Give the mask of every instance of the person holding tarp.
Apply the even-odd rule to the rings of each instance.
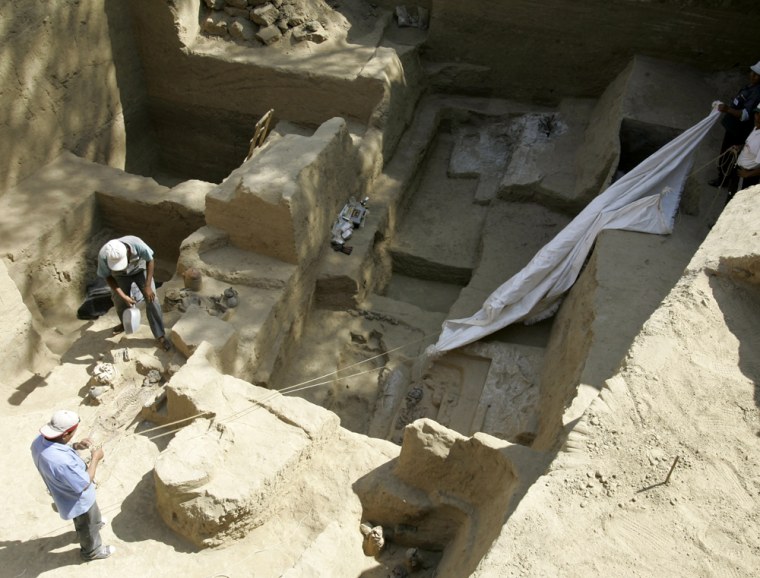
[[[727,177],[732,167],[735,156],[729,152],[733,148],[742,146],[753,128],[753,111],[760,103],[760,61],[750,67],[749,83],[740,89],[729,105],[721,103],[717,108],[722,114],[721,123],[725,130],[718,161],[718,177],[708,182],[711,186],[722,187],[727,185]]]
[[[735,149],[738,153],[735,165],[728,175],[728,195],[726,201],[727,204],[739,189],[743,189],[760,183],[760,104],[754,109],[754,128],[747,138],[744,144],[741,148],[737,146]]]

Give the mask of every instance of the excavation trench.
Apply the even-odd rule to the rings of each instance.
[[[479,306],[471,295],[484,296],[521,268],[570,218],[535,204],[499,200],[497,191],[515,139],[510,116],[489,117],[456,109],[444,112],[421,163],[407,180],[412,183],[395,231],[383,232],[389,241],[376,249],[388,252],[392,271],[387,281],[349,311],[317,307],[310,315],[300,349],[290,357],[299,360],[274,384],[277,389],[308,381],[312,376],[338,371],[331,383],[302,392],[302,396],[339,414],[344,428],[400,443],[405,425],[425,416],[468,437],[479,430],[513,442],[528,443],[536,437],[540,374],[552,320],[533,326],[518,325],[462,352],[451,353],[435,363],[420,376],[414,376],[414,359],[436,340],[440,324],[454,310],[459,317],[471,314]],[[326,345],[335,344],[332,352],[325,354]]]
[[[420,159],[403,179],[394,228],[376,217],[384,212],[372,190],[367,191],[370,213],[364,226],[355,230],[356,252],[348,255],[330,250],[328,230],[318,235],[335,268],[346,267],[349,282],[335,283],[317,275],[315,295],[285,294],[286,307],[301,307],[290,330],[276,329],[262,304],[289,315],[276,301],[293,267],[231,246],[227,237],[202,226],[197,201],[167,209],[182,218],[153,243],[160,260],[156,278],[164,283],[159,292],[177,349],[167,360],[181,377],[185,357],[197,356],[201,341],[211,340],[219,366],[229,373],[306,400],[333,412],[346,430],[402,445],[407,427],[425,417],[467,438],[479,432],[525,447],[535,472],[542,470],[567,435],[567,408],[584,402],[577,389],[581,383],[601,383],[611,375],[648,313],[644,309],[626,325],[596,325],[597,317],[616,315],[607,295],[623,296],[621,267],[635,270],[638,264],[620,261],[619,245],[641,242],[677,264],[687,261],[696,239],[676,243],[664,252],[654,236],[605,232],[559,316],[531,325],[514,324],[485,339],[439,357],[420,370],[416,363],[437,337],[443,319],[469,316],[498,285],[519,271],[572,217],[566,212],[526,199],[503,185],[514,150],[521,148],[526,115],[519,112],[490,116],[466,109],[442,107]],[[471,569],[497,535],[515,495],[535,474],[520,474],[507,462],[462,494],[457,482],[448,481],[457,500],[409,509],[414,500],[405,490],[388,491],[388,476],[415,479],[414,468],[402,458],[397,467],[367,474],[353,486],[363,505],[362,519],[384,527],[388,544],[381,559],[386,564],[402,559],[414,547],[430,567],[452,568],[452,562],[441,555],[476,537],[481,549],[473,549],[463,566]],[[90,167],[101,181],[95,203],[83,202],[81,210],[93,229],[71,235],[65,222],[51,229],[58,251],[81,276],[70,284],[72,291],[94,278],[94,255],[102,241],[119,233],[113,226],[119,216],[137,214],[145,207],[131,197],[132,183]],[[202,416],[204,405],[183,389],[172,390],[172,376],[167,387],[115,391],[96,400],[84,393],[85,402],[99,404],[101,434],[113,436],[138,418],[142,429]],[[49,349],[67,359],[82,351],[89,322],[76,324],[60,312],[73,309],[81,295],[70,292],[63,301],[52,297],[42,283],[30,283],[29,298]],[[161,516],[173,529],[206,547],[239,535],[251,524],[234,518],[231,526],[201,525],[188,519],[181,500],[161,489],[158,495]],[[647,283],[652,310],[676,278]],[[184,180],[171,189],[175,194],[195,187],[196,198],[220,186]],[[183,273],[193,266],[203,271],[202,287],[198,292],[186,289]],[[218,310],[219,297],[230,286],[239,293],[240,306]],[[119,341],[111,356],[147,345],[145,330],[141,342],[130,336]],[[254,365],[263,359],[248,355],[252,345],[271,356],[266,372]],[[457,468],[480,468],[465,451]],[[594,348],[600,338],[609,342],[602,360]],[[375,280],[368,291],[359,290],[362,278]],[[17,404],[35,390],[18,390]],[[110,312],[94,326],[109,327]],[[72,173],[83,170],[78,161],[70,159]],[[155,441],[165,449],[172,436]],[[475,510],[480,512],[476,529],[471,526]],[[180,327],[192,314],[193,328]],[[133,232],[151,238],[150,228]],[[529,113],[529,118],[546,118],[546,113]],[[298,137],[313,138],[313,133],[301,130]],[[45,267],[34,270],[39,277],[47,274]],[[164,257],[178,253],[177,264]],[[241,400],[237,411],[251,401]]]
[[[246,161],[247,135],[258,114],[206,113],[217,92],[207,85],[188,103],[155,96],[148,105],[156,119],[153,136],[141,135],[140,146],[157,154],[144,178],[65,154],[2,198],[7,223],[27,213],[31,196],[41,200],[36,232],[13,226],[2,242],[9,272],[31,317],[24,372],[9,401],[14,407],[34,402],[54,384],[77,383],[77,399],[103,442],[115,444],[134,432],[147,458],[134,457],[136,464],[152,472],[156,490],[148,491],[141,473],[134,499],[153,499],[162,522],[198,549],[258,537],[271,540],[294,536],[288,561],[269,561],[278,572],[304,564],[329,542],[357,544],[360,521],[386,531],[386,548],[373,556],[383,569],[409,562],[410,548],[423,560],[416,576],[465,576],[473,571],[529,488],[549,467],[571,430],[621,363],[642,326],[672,288],[705,234],[704,219],[682,214],[671,237],[618,231],[603,231],[557,314],[531,325],[515,323],[483,339],[421,363],[445,320],[470,316],[505,281],[517,273],[604,187],[686,128],[620,105],[638,76],[668,75],[669,66],[636,58],[600,100],[569,99],[552,108],[492,99],[430,94],[418,101],[409,51],[382,70],[407,67],[410,92],[389,103],[393,91],[373,77],[332,79],[318,111],[286,99],[266,141]],[[124,234],[140,235],[156,250],[159,293],[175,349],[159,352],[145,323],[135,335],[112,337],[113,311],[96,319],[74,320],[86,287],[95,277],[95,255],[105,240]],[[347,242],[350,253],[332,250],[330,228],[346,202],[367,196],[369,213]],[[204,52],[183,54],[175,63],[196,67],[199,77],[213,68],[215,43],[203,43]],[[267,67],[241,50],[244,57],[223,62],[231,77]],[[347,575],[359,575],[367,552],[349,548]],[[93,377],[109,361],[118,375],[105,389]],[[698,215],[703,192],[689,184],[684,203]],[[337,96],[361,84],[355,104],[344,105]],[[294,82],[287,72],[271,71],[272,86]],[[140,35],[159,25],[146,7]],[[200,288],[191,289],[185,279],[191,270],[202,275]],[[384,139],[372,121],[390,117]],[[225,158],[217,160],[198,144],[208,142]],[[236,304],[224,299],[233,288]],[[377,576],[378,566],[360,575]]]

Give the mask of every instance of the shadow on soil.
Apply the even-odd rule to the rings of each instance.
[[[739,342],[739,361],[738,366],[744,376],[754,384],[754,397],[756,406],[760,407],[760,360],[757,354],[760,349],[760,287],[743,281],[719,275],[711,278],[710,283],[714,297],[723,314],[726,325]],[[726,262],[721,262],[720,270],[726,270],[731,269]]]
[[[166,526],[157,511],[152,469],[145,474],[135,488],[124,500],[121,505],[121,511],[113,520],[111,526],[114,533],[119,539],[125,542],[132,542],[155,541],[169,545],[177,552],[188,553],[196,552],[199,550],[188,542],[181,539]]]

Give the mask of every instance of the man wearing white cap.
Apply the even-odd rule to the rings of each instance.
[[[711,186],[722,187],[727,185],[727,177],[735,158],[726,152],[730,149],[737,146],[741,147],[754,127],[754,110],[760,103],[760,61],[749,67],[749,83],[741,89],[728,105],[721,103],[717,108],[723,115],[721,123],[725,130],[724,137],[721,146],[718,164],[718,177],[708,182]]]
[[[153,250],[138,237],[129,235],[108,241],[101,249],[98,256],[97,275],[105,279],[112,291],[112,296],[120,322],[113,330],[114,335],[124,331],[123,314],[127,307],[136,304],[130,294],[132,283],[135,283],[145,299],[147,316],[152,333],[164,350],[170,350],[170,343],[166,338],[161,307],[155,292]]]
[[[107,558],[115,551],[115,547],[102,545],[100,530],[104,523],[96,501],[95,487],[93,482],[98,465],[105,455],[101,448],[92,449],[89,466],[78,455],[75,449],[85,449],[91,446],[91,441],[87,439],[69,446],[81,419],[74,411],[60,410],[54,413],[49,422],[40,429],[41,435],[36,438],[31,446],[33,460],[52,497],[58,512],[63,519],[73,519],[80,546],[80,555],[86,561]]]

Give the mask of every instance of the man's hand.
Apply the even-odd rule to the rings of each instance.
[[[135,300],[130,296],[123,292],[123,291],[119,290],[119,295],[127,305],[131,307],[132,306],[136,304],[136,300]]]
[[[87,449],[92,446],[93,441],[88,438],[84,438],[78,442],[72,444],[72,447],[76,450],[83,450]]]
[[[104,453],[101,447],[99,447],[91,450],[91,458],[87,470],[91,483],[94,481],[97,468],[99,463],[104,457]]]
[[[107,283],[114,293],[121,299],[129,306],[133,305],[137,302],[128,295],[122,291],[118,284],[111,274],[106,279]]]
[[[145,289],[144,298],[149,302],[153,302],[155,298],[155,293],[152,288],[151,284],[146,284]]]
[[[733,117],[741,119],[742,113],[741,109],[735,109],[721,103],[717,106],[717,110],[722,113],[726,113]]]
[[[760,173],[757,169],[753,169],[751,170],[742,168],[738,167],[740,168],[737,168],[737,175],[742,178],[746,178],[756,176]]]

